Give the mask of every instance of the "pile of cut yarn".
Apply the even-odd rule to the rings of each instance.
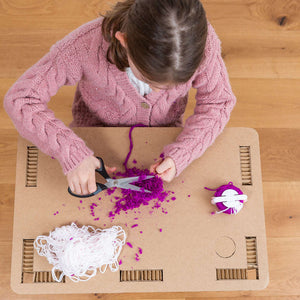
[[[125,168],[125,172],[117,172],[115,176],[124,177],[130,177],[139,176],[139,180],[134,184],[147,190],[151,191],[151,193],[130,190],[124,189],[121,190],[122,195],[119,197],[115,197],[116,200],[114,210],[109,213],[109,216],[112,217],[116,214],[118,214],[122,211],[132,210],[138,208],[142,205],[149,205],[151,200],[155,200],[153,208],[158,208],[171,192],[169,191],[165,191],[163,185],[163,180],[157,176],[157,175],[150,179],[144,180],[148,175],[156,175],[151,173],[148,169],[128,168],[128,162],[131,155],[133,149],[133,145],[132,132],[134,128],[139,127],[145,127],[141,124],[138,124],[131,127],[129,132],[129,136],[130,146],[129,151],[123,164]],[[110,191],[111,195],[114,191]]]

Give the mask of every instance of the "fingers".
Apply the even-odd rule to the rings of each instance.
[[[100,167],[101,165],[99,159],[98,159],[95,157],[93,157],[94,160],[93,161],[95,165],[95,169],[101,168]]]
[[[105,168],[108,174],[111,174],[116,171],[116,167],[110,167],[105,165]]]
[[[69,187],[72,192],[77,194],[81,194],[81,188],[79,182],[75,180],[74,176],[73,178],[70,174],[67,175],[68,185]]]
[[[158,175],[158,177],[162,179],[162,180],[166,182],[170,182],[174,179],[175,175],[170,169],[168,170],[163,173]]]
[[[86,195],[90,194],[88,188],[88,184],[89,183],[85,182],[80,184],[81,188],[82,195]]]
[[[176,174],[176,167],[174,162],[172,158],[168,157],[165,159],[155,164],[150,167],[150,171],[152,170],[158,174],[158,177],[167,182],[169,182],[173,180]]]
[[[166,158],[166,159],[159,164],[156,169],[157,173],[160,174],[164,173],[165,172],[174,166],[174,163],[173,165],[171,159]]]
[[[79,195],[87,195],[92,193],[96,191],[97,187],[96,188],[95,176],[94,174],[94,176],[90,176],[87,181],[85,180],[80,179],[77,181],[71,181],[69,184],[69,186],[72,192]]]
[[[159,161],[154,164],[150,166],[150,172],[152,173],[156,173],[157,172],[156,169],[160,164],[162,161],[162,159],[159,160]]]
[[[87,188],[90,194],[95,192],[97,189],[95,177],[95,173],[93,173],[93,176],[90,176],[87,183]]]
[[[167,170],[162,173],[158,174],[158,177],[162,179],[163,181],[170,182],[173,178],[172,174],[171,169],[169,169]]]
[[[94,179],[92,175],[88,180],[87,182],[81,182],[74,183],[74,182],[69,184],[69,186],[72,192],[79,195],[86,195],[94,193],[97,189],[95,178]]]
[[[68,185],[70,189],[74,194],[75,191],[74,184],[71,182],[69,182]]]
[[[88,193],[85,194],[90,194],[94,193],[97,189],[96,180],[95,172],[93,171],[90,175],[86,184],[87,185],[83,184],[86,189],[86,190],[82,190],[83,192],[83,194],[87,189]],[[111,167],[105,166],[105,168],[108,174],[110,174],[116,171],[116,167]],[[97,160],[99,164],[94,168],[100,168],[100,164],[99,160]]]
[[[81,195],[80,194],[82,193],[80,184],[78,183],[80,182],[75,182],[73,183],[74,185],[74,193]]]
[[[67,175],[68,184],[72,192],[79,195],[88,195],[94,193],[97,189],[96,181],[95,170],[96,169],[100,168],[100,160],[93,156],[90,156],[83,160],[80,165],[69,173]],[[116,167],[105,167],[108,173],[112,173],[116,171]]]
[[[95,169],[99,167],[100,167],[100,163],[98,159],[93,156],[88,157],[82,161],[80,165],[69,173],[67,174],[67,178],[69,186],[72,192],[79,195],[85,195],[90,194],[96,191],[95,173]]]

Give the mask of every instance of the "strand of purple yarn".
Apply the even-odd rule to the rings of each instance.
[[[133,148],[132,132],[134,128],[139,127],[147,127],[143,124],[137,124],[133,126],[130,129],[129,134],[130,146],[129,151],[123,164],[127,173],[128,169],[127,164],[132,152]]]

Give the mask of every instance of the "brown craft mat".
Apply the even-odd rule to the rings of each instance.
[[[70,196],[67,192],[67,182],[58,162],[40,152],[27,141],[19,137],[17,161],[11,282],[12,290],[23,294],[78,293],[160,292],[243,290],[264,289],[268,283],[268,269],[259,144],[258,136],[255,130],[248,128],[226,128],[201,158],[195,161],[170,183],[164,185],[165,189],[175,192],[167,198],[171,201],[162,203],[163,208],[153,209],[151,204],[116,216],[112,222],[107,213],[113,209],[112,198],[118,195],[118,191],[109,196],[103,192],[80,203],[80,199]],[[99,273],[87,282],[74,283],[66,277],[61,283],[53,282],[51,275],[52,266],[48,263],[45,257],[39,257],[33,247],[33,240],[39,235],[46,235],[57,227],[70,224],[75,221],[80,225],[90,225],[101,228],[121,225],[127,233],[127,239],[134,247],[124,246],[120,255],[122,263],[118,272],[111,272],[109,268],[104,274]],[[107,166],[116,166],[120,172],[124,170],[122,165],[129,149],[128,128],[76,128],[75,132],[84,139],[97,156],[102,156]],[[129,167],[147,168],[159,157],[164,145],[171,143],[180,132],[181,128],[134,128],[133,133],[134,148],[129,163]],[[248,201],[237,215],[210,215],[217,208],[209,202],[214,193],[203,188],[205,187],[216,188],[231,181],[248,196]],[[89,206],[93,203],[99,204],[95,211],[95,217],[91,216]],[[134,260],[139,246],[143,251],[139,261]],[[139,226],[131,228],[135,223]],[[138,164],[133,163],[134,158]]]

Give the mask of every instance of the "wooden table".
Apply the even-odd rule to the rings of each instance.
[[[193,300],[205,298],[216,299],[242,299],[245,295],[249,299],[269,300],[278,297],[282,299],[299,299],[300,289],[299,264],[295,263],[300,260],[300,249],[299,230],[300,222],[299,213],[300,175],[299,171],[300,159],[299,141],[300,137],[299,104],[300,85],[299,48],[300,39],[299,28],[299,2],[292,0],[260,1],[226,0],[218,0],[214,1],[202,0],[203,5],[210,20],[222,42],[222,52],[229,74],[232,87],[238,99],[228,125],[252,127],[259,131],[260,141],[263,185],[270,273],[270,283],[266,289],[259,291],[176,293],[102,294],[80,294],[80,300],[101,299],[109,300],[146,299],[185,299]],[[0,94],[2,99],[13,82],[29,67],[39,60],[55,42],[82,24],[97,17],[99,11],[104,12],[110,5],[108,1],[80,1],[74,0],[54,2],[18,0],[13,2],[2,0],[0,27],[0,66]],[[0,299],[38,299],[48,300],[58,296],[48,295],[17,295],[10,289],[10,279],[15,181],[15,170],[17,146],[17,133],[12,122],[2,108],[0,122],[0,186],[2,194],[0,207]],[[67,124],[72,121],[71,108],[75,87],[62,87],[58,94],[54,96],[49,105],[55,112],[56,116]],[[194,107],[194,90],[189,98],[185,119],[192,114]],[[78,300],[78,295],[59,295],[60,299]]]

